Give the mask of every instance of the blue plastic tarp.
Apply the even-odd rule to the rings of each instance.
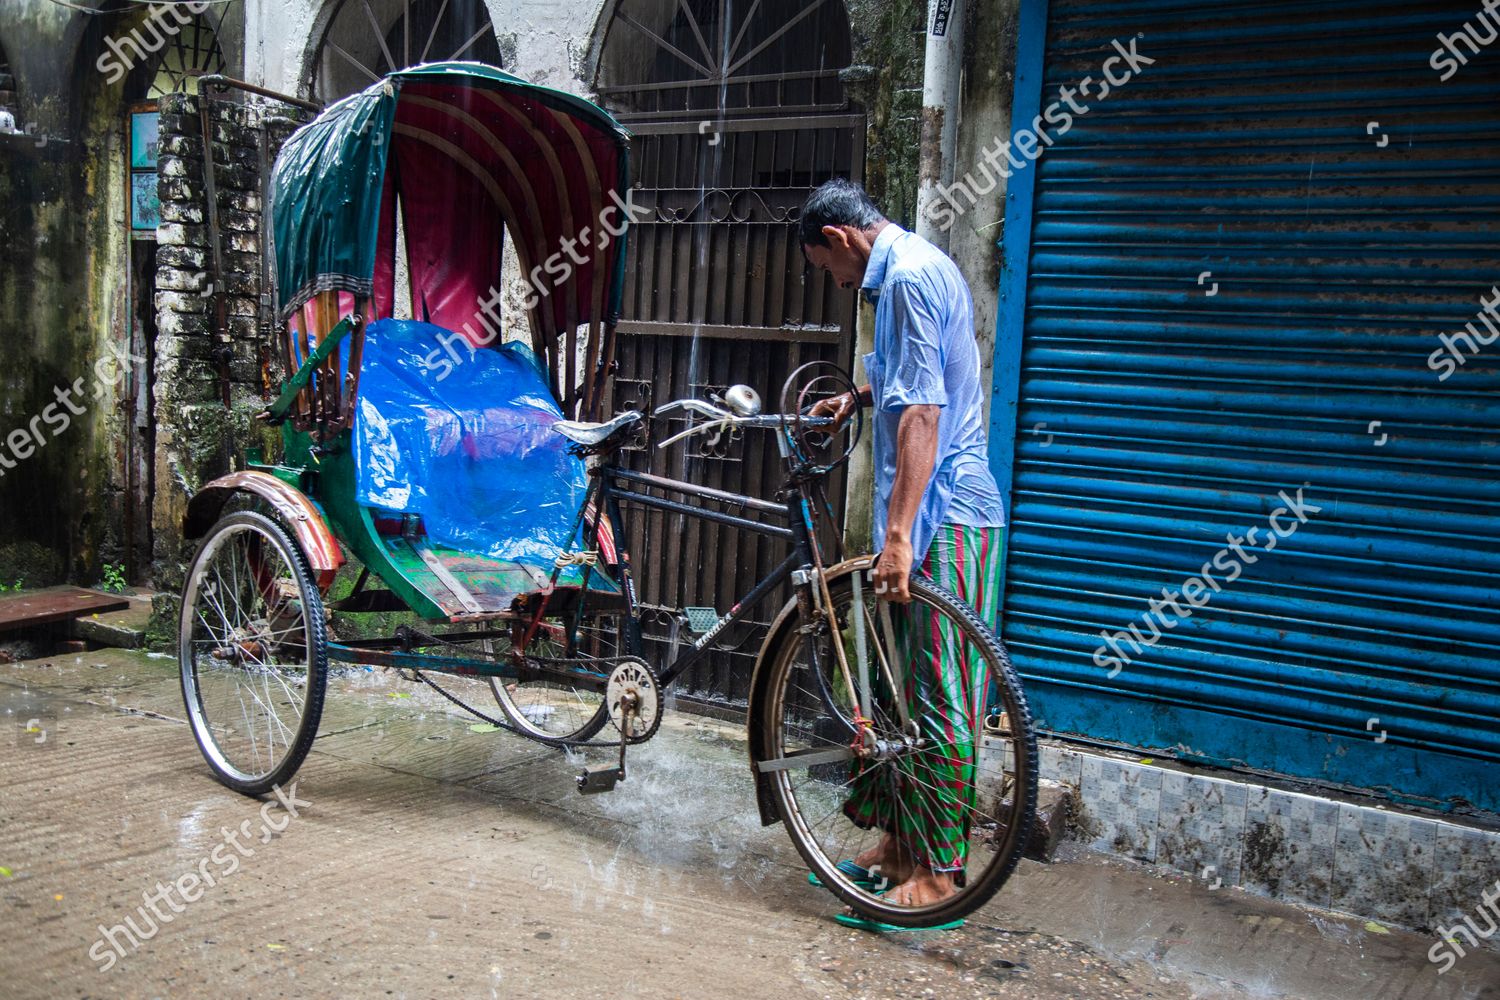
[[[568,441],[551,429],[563,417],[533,352],[519,343],[460,352],[461,362],[434,366],[428,359],[443,356],[442,342],[456,339],[448,330],[422,322],[385,319],[366,328],[354,438],[357,498],[362,504],[395,513],[419,514],[433,541],[467,552],[551,569],[556,556],[567,547],[588,484],[584,463],[567,452]]]

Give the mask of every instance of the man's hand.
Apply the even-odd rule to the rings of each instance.
[[[897,603],[907,603],[911,600],[908,582],[913,566],[913,550],[909,540],[888,537],[885,546],[877,560],[873,573],[874,593],[881,599]]]
[[[856,408],[864,402],[861,397],[868,394],[868,386],[853,393],[845,393],[824,399],[814,404],[808,415],[815,417],[833,417],[835,428],[840,428],[854,415]]]

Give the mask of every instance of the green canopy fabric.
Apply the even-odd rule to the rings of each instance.
[[[315,293],[331,290],[345,290],[361,296],[371,296],[380,208],[396,100],[396,86],[388,79],[331,106],[287,140],[276,161],[270,183],[279,310],[278,319],[283,322]]]

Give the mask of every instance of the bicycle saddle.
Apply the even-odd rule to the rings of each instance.
[[[642,417],[638,411],[626,410],[607,422],[599,423],[572,421],[557,421],[552,426],[554,430],[570,440],[587,447],[595,447],[615,438],[641,421]]]

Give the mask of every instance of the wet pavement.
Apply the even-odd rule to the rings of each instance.
[[[332,679],[319,738],[298,776],[291,809],[238,796],[214,782],[185,725],[174,658],[107,650],[0,666],[0,891],[8,942],[0,951],[0,994],[8,997],[187,996],[595,997],[606,996],[1151,998],[1278,997],[1366,1000],[1500,997],[1500,955],[1472,952],[1441,978],[1427,956],[1433,937],[1269,901],[1073,850],[1051,866],[1026,862],[1000,895],[961,930],[877,936],[839,927],[833,897],[806,884],[805,872],[781,827],[760,828],[740,735],[732,726],[671,711],[655,741],[631,753],[629,778],[612,793],[581,798],[571,783],[581,761],[502,733],[477,732],[436,694],[383,673],[361,671]],[[478,700],[490,697],[473,680],[462,683]]]

